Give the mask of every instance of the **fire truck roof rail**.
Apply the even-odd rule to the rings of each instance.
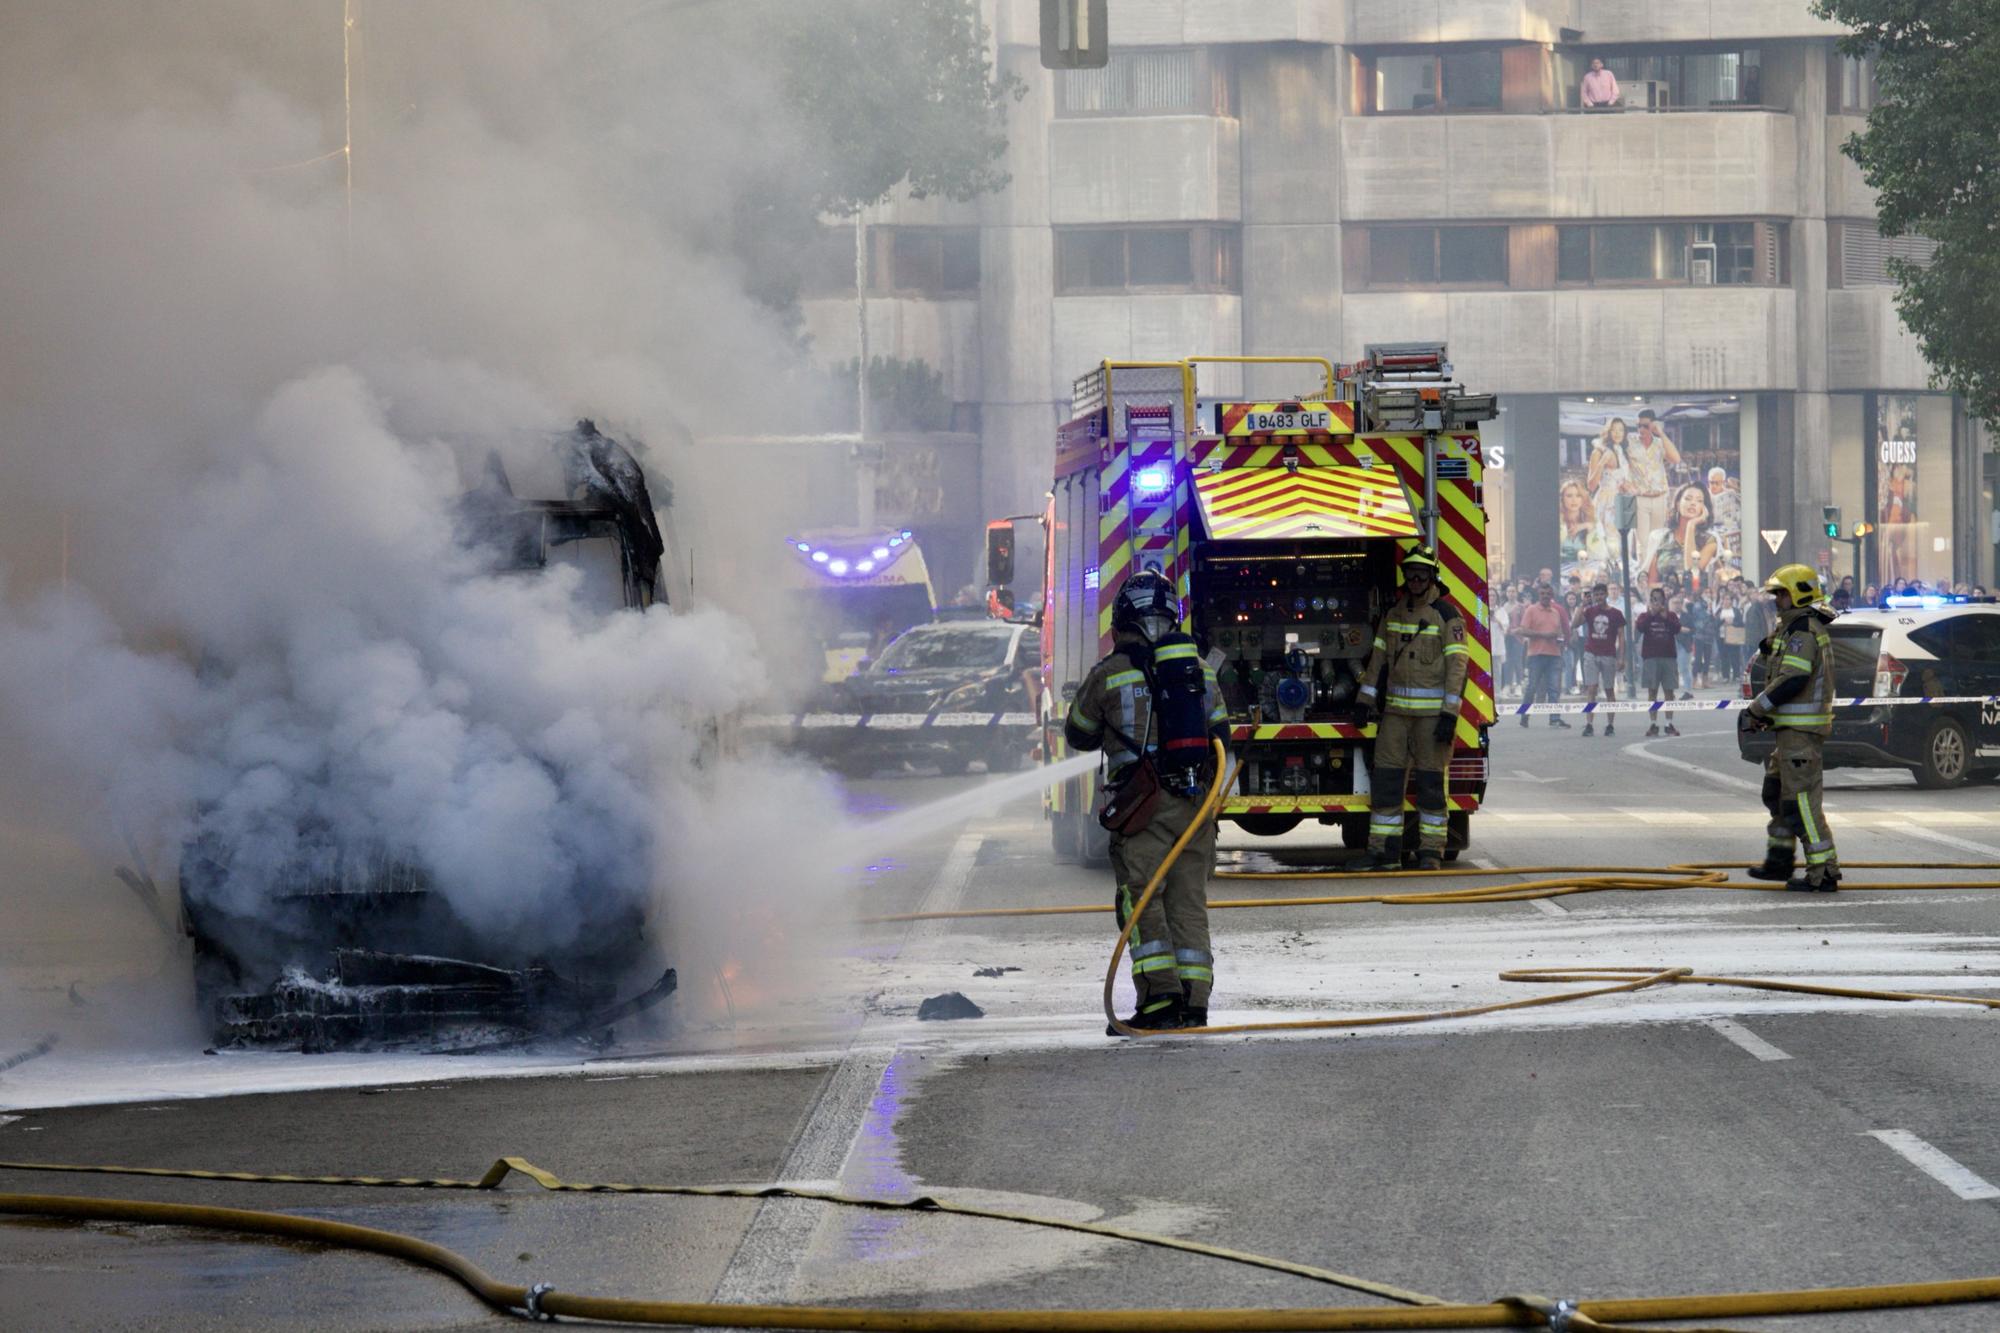
[[[1107,377],[1108,363],[1100,365],[1073,380],[1072,393],[1072,416],[1080,416],[1107,406],[1108,398]]]

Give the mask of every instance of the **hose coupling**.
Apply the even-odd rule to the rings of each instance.
[[[1582,1314],[1578,1300],[1566,1298],[1553,1299],[1537,1295],[1523,1294],[1499,1298],[1499,1303],[1517,1306],[1540,1316],[1551,1333],[1585,1333],[1603,1326]]]
[[[541,1308],[541,1301],[545,1295],[555,1290],[554,1284],[546,1282],[538,1282],[530,1286],[527,1292],[524,1304],[526,1317],[532,1321],[541,1322],[554,1322],[555,1316]]]

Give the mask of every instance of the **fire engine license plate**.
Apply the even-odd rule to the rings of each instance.
[[[1284,432],[1331,431],[1331,410],[1298,410],[1294,411],[1254,412],[1246,413],[1245,421],[1249,432]]]

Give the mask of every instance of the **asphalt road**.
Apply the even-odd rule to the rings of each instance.
[[[2000,1013],[1690,986],[1463,1020],[1327,1034],[1108,1041],[1096,1004],[1111,932],[1102,913],[858,927],[853,917],[915,909],[1104,903],[1108,873],[1053,864],[1035,802],[971,812],[857,870],[835,915],[799,920],[824,961],[806,980],[739,974],[726,1013],[695,983],[678,1021],[589,1061],[563,1050],[503,1061],[200,1054],[171,1046],[142,1061],[53,1055],[0,1074],[0,1158],[308,1173],[475,1175],[500,1154],[521,1154],[569,1179],[698,1183],[791,1180],[897,1196],[928,1194],[1139,1227],[1299,1260],[1456,1300],[1518,1292],[1605,1297],[1901,1281],[2000,1274]],[[581,1291],[663,1298],[1053,1307],[1359,1304],[1368,1298],[1274,1274],[1081,1236],[797,1204],[546,1194],[523,1182],[483,1195],[0,1173],[0,1187],[277,1208],[401,1229],[462,1249],[495,1273]],[[1217,1021],[1419,1012],[1532,994],[1501,970],[1567,964],[1690,966],[1701,972],[2000,996],[2000,893],[1868,893],[1868,879],[1948,879],[1947,871],[1856,871],[1835,897],[1713,891],[1601,894],[1532,903],[1217,911]],[[503,1323],[447,1281],[381,1259],[151,1229],[0,1222],[0,1325],[42,1328],[457,1328]],[[1629,722],[1614,739],[1507,723],[1495,731],[1496,782],[1463,867],[1566,864],[1636,867],[1757,857],[1763,816],[1724,717],[1681,718],[1686,737],[1648,740]],[[1897,775],[1834,773],[1826,805],[1844,860],[2000,862],[2000,786],[1925,793]],[[1991,1330],[2000,1309],[1732,1321],[1743,1328]],[[1338,839],[1306,830],[1275,841],[1224,835],[1226,862],[1252,867],[1337,861]],[[855,808],[874,818],[986,781],[883,776],[853,785]],[[919,1023],[920,1001],[954,989],[983,1007],[982,1019]],[[1216,898],[1329,891],[1314,883],[1222,881]]]

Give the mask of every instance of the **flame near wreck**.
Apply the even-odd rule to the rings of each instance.
[[[86,599],[46,595],[0,619],[0,720],[10,752],[54,756],[75,796],[103,795],[103,819],[154,848],[188,847],[182,882],[199,873],[204,914],[260,925],[242,980],[259,989],[289,966],[329,960],[324,889],[373,891],[361,939],[375,947],[405,937],[509,968],[539,961],[629,982],[668,960],[708,962],[765,946],[756,909],[796,901],[827,875],[813,867],[812,830],[839,826],[825,781],[806,769],[722,750],[716,725],[766,688],[745,627],[717,611],[618,613],[585,596],[580,566],[494,574],[488,552],[460,545],[461,471],[450,448],[399,434],[399,407],[351,369],[328,369],[290,383],[160,526],[158,620],[183,641],[178,650],[140,652]],[[379,901],[398,887],[429,889],[426,924]],[[798,837],[769,838],[774,811]]]

